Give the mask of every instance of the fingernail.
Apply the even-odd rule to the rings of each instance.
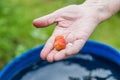
[[[34,21],[33,19],[33,25],[37,28],[39,28],[39,21],[38,23],[36,18]]]

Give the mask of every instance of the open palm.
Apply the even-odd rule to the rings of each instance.
[[[40,54],[42,59],[47,60],[50,62],[60,60],[65,58],[69,56],[77,53],[83,46],[95,28],[96,26],[99,22],[97,22],[97,20],[96,16],[94,12],[95,11],[91,9],[86,7],[76,5],[70,5],[72,6],[68,6],[64,8],[62,8],[48,15],[34,20],[33,23],[36,27],[40,28],[45,27],[51,24],[56,23],[57,23],[57,24],[53,33],[51,37],[49,38]],[[56,36],[57,36],[60,35],[64,36],[67,44],[65,49],[58,51],[55,49],[54,48],[54,40]],[[88,12],[91,11],[90,13]]]

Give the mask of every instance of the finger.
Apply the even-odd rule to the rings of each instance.
[[[40,54],[40,57],[44,60],[45,60],[47,56],[50,52],[51,51],[53,50],[54,38],[54,36],[50,37],[52,38],[49,38],[45,45]]]
[[[58,52],[58,50],[57,52],[54,48],[54,50],[50,52],[47,56],[47,61],[49,62],[53,62],[54,58],[53,60],[55,54]]]
[[[41,55],[41,58],[45,60],[46,59],[48,59],[49,62],[52,62],[51,56],[53,55],[51,51],[55,50],[54,49],[54,41],[56,40],[54,40],[56,36],[61,35],[63,35],[65,38],[66,35],[61,32],[59,32],[59,30],[61,31],[61,29],[58,30],[55,30],[53,33],[51,38],[49,38],[49,39],[46,43],[42,51],[41,52],[40,57]],[[47,58],[48,54],[50,54],[49,57],[48,56]],[[53,53],[54,53],[54,52],[53,51]]]
[[[72,27],[77,26],[78,26],[78,29],[76,29],[67,37],[68,45],[70,44],[72,45],[68,46],[66,53],[67,57],[68,56],[78,53],[76,52],[80,52],[78,51],[81,50],[85,43],[92,33],[96,26],[96,23],[90,22],[92,21],[86,20],[85,22],[85,19],[83,23],[83,21],[77,22],[76,23],[72,25]],[[72,33],[73,35],[74,33],[74,37],[73,37],[70,36],[72,35],[72,36],[73,36]],[[79,23],[81,23],[80,25],[79,27]],[[71,39],[70,41],[68,40]]]
[[[76,41],[72,44],[73,43],[68,43],[66,49],[63,50],[55,54],[54,55],[54,60],[56,61],[64,59],[71,55],[76,54],[77,54],[82,47],[83,47],[83,43],[85,43],[85,41],[83,42],[82,40],[78,40]]]
[[[38,18],[33,21],[33,25],[38,28],[46,27],[47,26],[55,22],[56,18],[57,18],[57,14],[55,12],[50,14],[49,14],[45,16]]]
[[[72,44],[73,43],[68,43],[68,47],[65,54],[68,56],[76,54],[81,50],[86,41],[87,40],[79,39],[81,40],[77,40]]]
[[[66,53],[66,49],[62,50],[58,52],[54,55],[54,61],[58,61],[63,59],[67,57],[68,56],[64,53]]]

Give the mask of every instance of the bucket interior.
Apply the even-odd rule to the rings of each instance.
[[[21,71],[12,78],[12,80],[120,80],[120,66],[113,62],[109,60],[91,53],[79,53],[79,54],[69,57],[68,58],[61,61],[50,63],[49,63],[46,61],[41,60],[35,63],[34,63]]]

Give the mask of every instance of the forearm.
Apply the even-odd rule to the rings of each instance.
[[[101,18],[101,20],[106,20],[107,19],[120,10],[120,0],[86,0],[83,4],[87,6],[91,7],[96,10],[96,11]]]

